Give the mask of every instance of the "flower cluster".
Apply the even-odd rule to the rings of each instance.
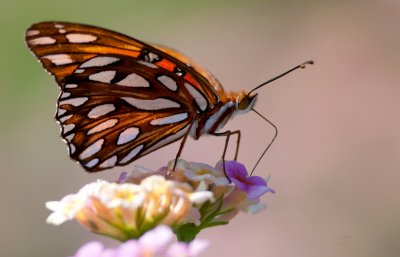
[[[84,246],[75,256],[89,256],[77,254],[85,251],[110,252],[117,253],[123,251],[142,251],[147,233],[158,226],[169,226],[180,242],[176,245],[170,243],[162,248],[165,254],[131,255],[135,256],[169,256],[164,249],[190,249],[198,233],[205,228],[226,224],[240,212],[254,213],[265,207],[260,201],[260,197],[267,192],[274,192],[261,177],[249,176],[244,166],[236,161],[220,162],[214,167],[201,163],[188,162],[184,160],[172,161],[166,166],[154,171],[141,167],[137,167],[129,173],[122,173],[117,182],[109,182],[100,180],[89,184],[85,186],[75,194],[68,195],[59,201],[48,202],[45,206],[54,212],[48,216],[47,223],[58,225],[68,220],[75,219],[92,232],[115,238],[125,243],[117,249],[106,249],[98,243],[94,243]],[[195,253],[182,252],[181,256],[195,256]],[[116,253],[104,256],[121,256]],[[187,244],[182,242],[192,242]]]
[[[193,205],[202,203],[213,200],[213,196],[211,192],[204,191],[200,192],[194,192],[187,184],[167,180],[163,177],[158,175],[153,175],[142,180],[140,184],[126,183],[120,183],[101,181],[91,183],[83,187],[78,193],[65,196],[60,202],[48,202],[47,207],[54,212],[48,217],[47,222],[56,225],[63,223],[65,221],[75,218],[83,225],[93,232],[109,236],[117,239],[121,241],[125,241],[132,238],[138,238],[145,232],[161,224],[172,226],[176,226],[184,222],[195,222],[199,220],[199,215]]]

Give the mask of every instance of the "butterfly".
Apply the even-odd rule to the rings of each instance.
[[[227,141],[232,133],[240,135],[240,131],[217,132],[234,116],[240,113],[245,113],[253,108],[258,94],[241,92],[226,93],[221,84],[213,75],[184,55],[168,47],[145,43],[141,41],[113,31],[98,27],[74,23],[58,22],[43,22],[32,25],[26,32],[26,41],[28,46],[46,70],[53,75],[61,90],[57,103],[56,119],[61,125],[61,135],[68,145],[70,157],[79,162],[88,172],[93,172],[125,165],[164,146],[183,138],[177,157],[179,156],[188,135],[197,140],[203,135],[208,134],[227,136]]]

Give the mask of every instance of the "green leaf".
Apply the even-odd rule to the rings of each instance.
[[[195,239],[195,238],[197,235],[201,230],[201,228],[192,223],[188,223],[181,226],[177,227],[174,231],[177,236],[178,240],[178,241],[185,242],[190,242]]]
[[[219,221],[215,222],[211,222],[207,224],[208,225],[202,228],[208,228],[217,226],[224,225],[228,224],[230,222],[224,221]]]

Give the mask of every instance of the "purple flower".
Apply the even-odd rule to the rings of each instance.
[[[258,176],[248,176],[248,173],[244,165],[235,161],[226,161],[225,164],[226,173],[229,178],[237,187],[243,191],[245,191],[248,199],[257,199],[264,194],[268,192],[276,193],[273,189],[269,188],[266,181],[262,178]]]
[[[107,256],[106,253],[106,251],[110,252],[109,256],[114,256],[111,254],[113,253],[108,250],[106,250],[105,250],[103,245],[99,242],[98,241],[95,241],[87,243],[81,247],[73,257],[89,257],[93,256],[100,257]]]
[[[114,249],[105,249],[103,245],[99,242],[89,242],[82,246],[73,257],[178,257],[192,257],[196,256],[208,246],[208,242],[200,240],[194,240],[190,243],[176,242],[176,238],[171,229],[166,226],[159,226],[154,229],[145,233],[142,237],[137,240],[130,240],[122,244],[118,247]]]

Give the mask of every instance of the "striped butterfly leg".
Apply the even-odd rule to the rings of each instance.
[[[231,182],[231,181],[227,175],[225,167],[225,157],[227,149],[229,142],[230,136],[236,134],[237,136],[236,148],[234,160],[236,161],[237,160],[240,142],[241,136],[241,131],[239,130],[232,131],[228,130],[229,131],[220,132],[216,132],[210,133],[211,135],[218,136],[225,136],[226,138],[225,144],[222,156],[223,166],[223,170],[225,175],[229,182]]]

